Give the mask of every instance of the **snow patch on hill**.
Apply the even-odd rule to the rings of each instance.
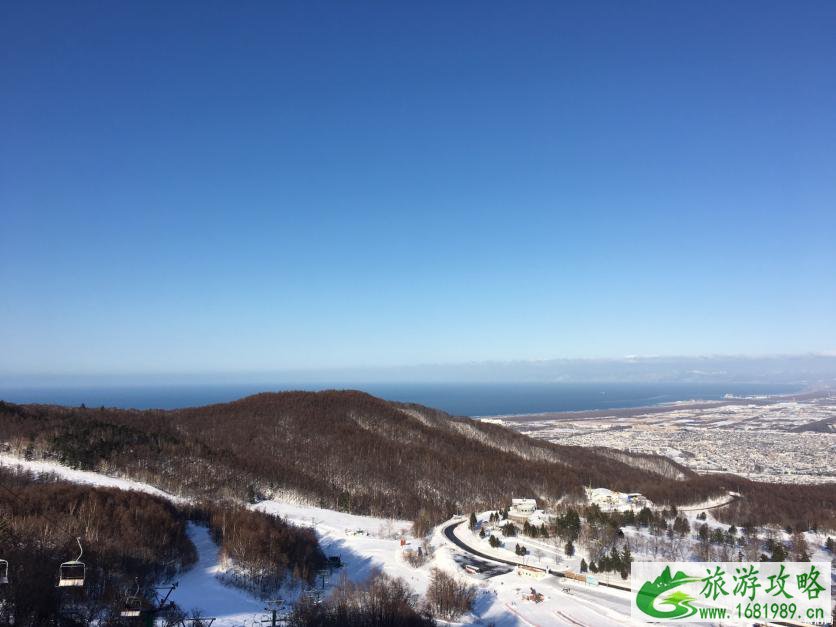
[[[37,475],[52,475],[69,482],[100,487],[116,488],[127,491],[136,491],[163,498],[178,504],[187,504],[189,500],[164,491],[149,484],[129,479],[110,476],[95,472],[74,469],[61,464],[55,461],[41,460],[26,460],[7,453],[0,453],[0,466],[22,470]]]
[[[302,526],[315,528],[320,532],[338,533],[344,536],[348,530],[356,532],[361,531],[366,535],[381,538],[395,539],[409,534],[412,525],[410,521],[362,516],[315,507],[293,502],[272,500],[260,502],[251,506],[252,509],[284,518],[289,522]]]

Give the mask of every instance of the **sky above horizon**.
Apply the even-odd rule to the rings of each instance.
[[[836,2],[673,2],[388,3],[350,2],[161,3],[2,3],[0,14],[0,374],[187,372],[359,367],[500,360],[669,355],[801,353],[836,351]]]

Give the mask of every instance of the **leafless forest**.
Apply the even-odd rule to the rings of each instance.
[[[172,411],[148,411],[0,404],[0,438],[18,455],[54,457],[72,466],[131,476],[183,495],[252,501],[291,494],[324,507],[357,513],[439,521],[451,514],[501,506],[513,495],[533,496],[546,501],[581,496],[584,486],[605,486],[615,490],[641,492],[660,505],[682,505],[734,489],[744,495],[734,506],[716,513],[721,518],[741,525],[771,523],[806,527],[836,526],[836,484],[788,486],[759,483],[728,475],[699,476],[665,458],[600,449],[562,446],[532,439],[500,426],[456,417],[420,406],[391,403],[355,391],[264,393],[229,403]]]
[[[84,550],[83,560],[87,566],[86,587],[70,594],[70,601],[85,619],[100,618],[116,611],[136,579],[143,588],[193,562],[195,558],[194,549],[186,534],[187,513],[180,511],[167,501],[141,493],[81,486],[2,470],[0,476],[4,489],[0,491],[0,555],[9,562],[9,583],[4,586],[0,624],[7,624],[13,614],[16,625],[48,625],[56,614],[62,597],[56,587],[60,563],[77,558],[79,551],[75,538],[81,538]]]
[[[208,523],[224,554],[245,570],[255,588],[272,589],[291,576],[309,581],[325,561],[313,531],[292,526],[275,517],[229,505],[208,503],[197,507],[179,507],[164,499],[138,492],[77,485],[42,476],[0,469],[0,557],[8,562],[8,582],[0,592],[0,625],[39,626],[54,624],[57,615],[75,615],[80,625],[98,621],[102,624],[121,624],[118,619],[127,595],[138,590],[146,598],[151,585],[177,578],[178,573],[195,562],[195,550],[185,531],[189,520]],[[81,540],[86,571],[84,588],[57,589],[60,564],[78,557],[77,537]]]

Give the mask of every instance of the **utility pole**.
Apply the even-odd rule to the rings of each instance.
[[[286,616],[279,617],[279,612],[283,612],[285,601],[282,599],[275,599],[267,602],[267,607],[263,608],[271,615],[260,622],[265,623],[269,623],[271,627],[278,627],[279,622],[284,623],[288,622]]]

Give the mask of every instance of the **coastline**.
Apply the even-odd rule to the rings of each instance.
[[[517,422],[550,421],[573,421],[609,417],[628,418],[640,415],[659,414],[677,410],[716,408],[735,405],[768,405],[782,402],[797,401],[813,401],[827,397],[834,392],[828,389],[810,389],[795,393],[752,397],[732,397],[714,400],[698,399],[668,402],[645,406],[573,411],[561,411],[496,415],[472,416],[474,420],[487,421]]]
[[[308,385],[278,382],[273,384],[218,384],[146,386],[9,387],[0,380],[0,399],[19,404],[38,404],[97,407],[101,406],[128,409],[179,409],[228,402],[263,392],[300,391],[318,391],[332,389],[356,389],[390,401],[424,405],[457,416],[465,416],[477,419],[502,418],[510,420],[569,419],[665,411],[670,408],[697,406],[715,406],[737,402],[756,403],[771,402],[775,399],[799,397],[812,391],[801,384],[721,383],[610,383],[606,382],[568,383],[397,383],[361,383],[351,384],[328,382]]]

